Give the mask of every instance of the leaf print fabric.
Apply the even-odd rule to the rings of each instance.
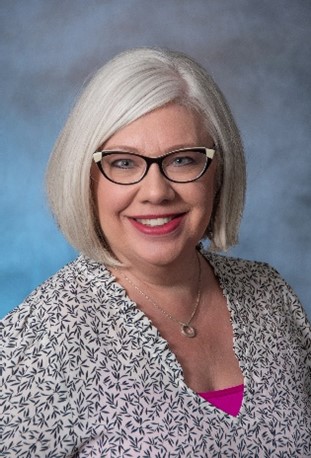
[[[1,357],[3,361],[0,402],[0,456],[14,458],[76,458],[103,457],[176,458],[257,457],[294,458],[311,457],[311,330],[301,306],[292,291],[273,269],[265,264],[235,259],[212,254],[205,254],[218,277],[230,310],[234,335],[234,349],[244,376],[245,386],[243,403],[238,417],[231,416],[213,406],[186,386],[181,367],[165,341],[147,318],[130,299],[104,266],[83,256],[79,257],[40,286],[16,309],[1,322]]]

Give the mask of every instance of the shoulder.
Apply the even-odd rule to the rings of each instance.
[[[266,263],[225,256],[213,253],[206,252],[201,254],[203,254],[214,269],[215,274],[218,278],[225,295],[238,305],[239,313],[245,317],[246,322],[252,319],[255,324],[261,322],[266,323],[272,321],[276,324],[278,328],[300,337],[311,351],[311,328],[305,311],[296,294],[275,268]]]
[[[280,309],[283,314],[286,310],[290,313],[294,310],[298,310],[304,315],[302,307],[294,291],[282,277],[277,270],[267,263],[231,257],[208,252],[203,253],[206,258],[214,270],[215,274],[219,281],[222,288],[239,301],[246,303],[251,307],[274,310]]]
[[[106,268],[81,256],[64,267],[30,294],[23,303],[1,321],[2,397],[1,414],[5,422],[4,443],[11,451],[19,450],[23,447],[28,450],[35,440],[38,426],[42,418],[42,433],[52,449],[69,446],[75,443],[77,439],[74,432],[66,443],[61,443],[55,435],[55,411],[63,412],[60,423],[63,433],[59,435],[65,438],[67,430],[72,429],[71,418],[77,418],[78,414],[74,400],[74,393],[82,392],[85,383],[93,384],[87,370],[96,371],[96,358],[101,342],[107,343],[104,338],[96,340],[98,325],[96,318],[95,304],[102,304],[99,291],[105,290],[105,284],[109,282],[109,276]],[[24,424],[29,426],[26,431],[21,432]],[[19,442],[22,433],[23,445]],[[97,285],[100,281],[102,288]]]
[[[91,310],[101,303],[105,302],[105,296],[113,279],[105,266],[80,255],[77,259],[65,266],[33,291],[20,305],[1,320],[2,335],[7,348],[13,348],[23,343],[28,344],[50,335],[50,337],[66,334],[66,326],[69,329],[75,323],[82,322],[87,314],[91,316],[96,312]]]
[[[84,291],[95,291],[99,279],[102,284],[108,283],[111,277],[110,273],[105,266],[82,255],[81,255],[73,261],[66,265],[36,288],[18,307],[8,314],[6,318],[10,319],[13,316],[18,312],[28,307],[32,308],[39,303],[42,308],[50,308],[53,304],[61,302],[61,297],[68,302],[72,302],[76,296],[82,297]]]
[[[293,302],[297,302],[298,300],[295,294],[289,285],[282,277],[277,270],[267,263],[263,262],[231,257],[213,253],[205,252],[204,255],[213,268],[215,273],[224,288],[234,292],[236,296],[242,295],[255,298],[259,303],[261,299],[266,301],[268,298],[270,303],[277,299],[285,301],[289,299]]]
[[[1,340],[1,350],[4,362],[3,373],[4,386],[9,389],[11,381],[18,388],[20,381],[26,379],[35,380],[34,386],[39,387],[43,379],[48,379],[53,385],[66,378],[83,377],[82,361],[91,360],[90,365],[95,363],[95,356],[101,347],[114,349],[117,339],[115,331],[124,317],[120,312],[122,305],[126,308],[125,292],[116,282],[104,265],[81,256],[74,261],[64,267],[41,285],[27,297],[23,303],[8,315],[0,322]]]
[[[285,282],[276,270],[272,266],[267,263],[258,261],[249,260],[227,256],[209,252],[203,252],[203,254],[213,267],[216,274],[217,275],[226,277],[229,281],[234,279],[235,282],[243,282],[247,281],[253,284],[261,285],[265,284],[266,286],[272,282],[278,282],[285,283]]]

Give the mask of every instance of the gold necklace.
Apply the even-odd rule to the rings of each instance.
[[[191,338],[196,337],[197,333],[196,329],[190,324],[194,317],[197,311],[200,302],[201,294],[201,264],[198,256],[199,269],[198,288],[196,300],[194,308],[188,321],[186,322],[181,321],[176,318],[163,309],[158,303],[151,298],[144,292],[123,272],[119,268],[115,268],[125,280],[139,292],[146,299],[158,310],[165,316],[171,320],[179,324],[180,326],[180,331],[182,335],[186,337]]]

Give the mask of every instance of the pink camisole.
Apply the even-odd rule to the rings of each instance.
[[[199,395],[216,407],[233,416],[237,416],[240,410],[242,404],[243,398],[244,384],[220,390],[198,393]]]

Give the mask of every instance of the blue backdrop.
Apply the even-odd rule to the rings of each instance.
[[[311,240],[311,165],[310,156],[311,132],[310,125],[311,59],[310,51],[311,31],[311,2],[307,0],[234,0],[112,0],[108,1],[60,0],[1,1],[1,59],[2,89],[1,103],[4,115],[1,120],[0,212],[1,238],[0,281],[0,312],[2,316],[21,302],[31,290],[76,255],[58,231],[47,208],[44,192],[44,172],[50,151],[80,87],[87,76],[115,54],[129,47],[154,45],[168,47],[188,53],[207,67],[227,96],[242,132],[248,160],[248,195],[239,244],[230,254],[266,261],[274,265],[295,289],[311,317],[311,290],[310,286],[311,260],[310,252]]]

